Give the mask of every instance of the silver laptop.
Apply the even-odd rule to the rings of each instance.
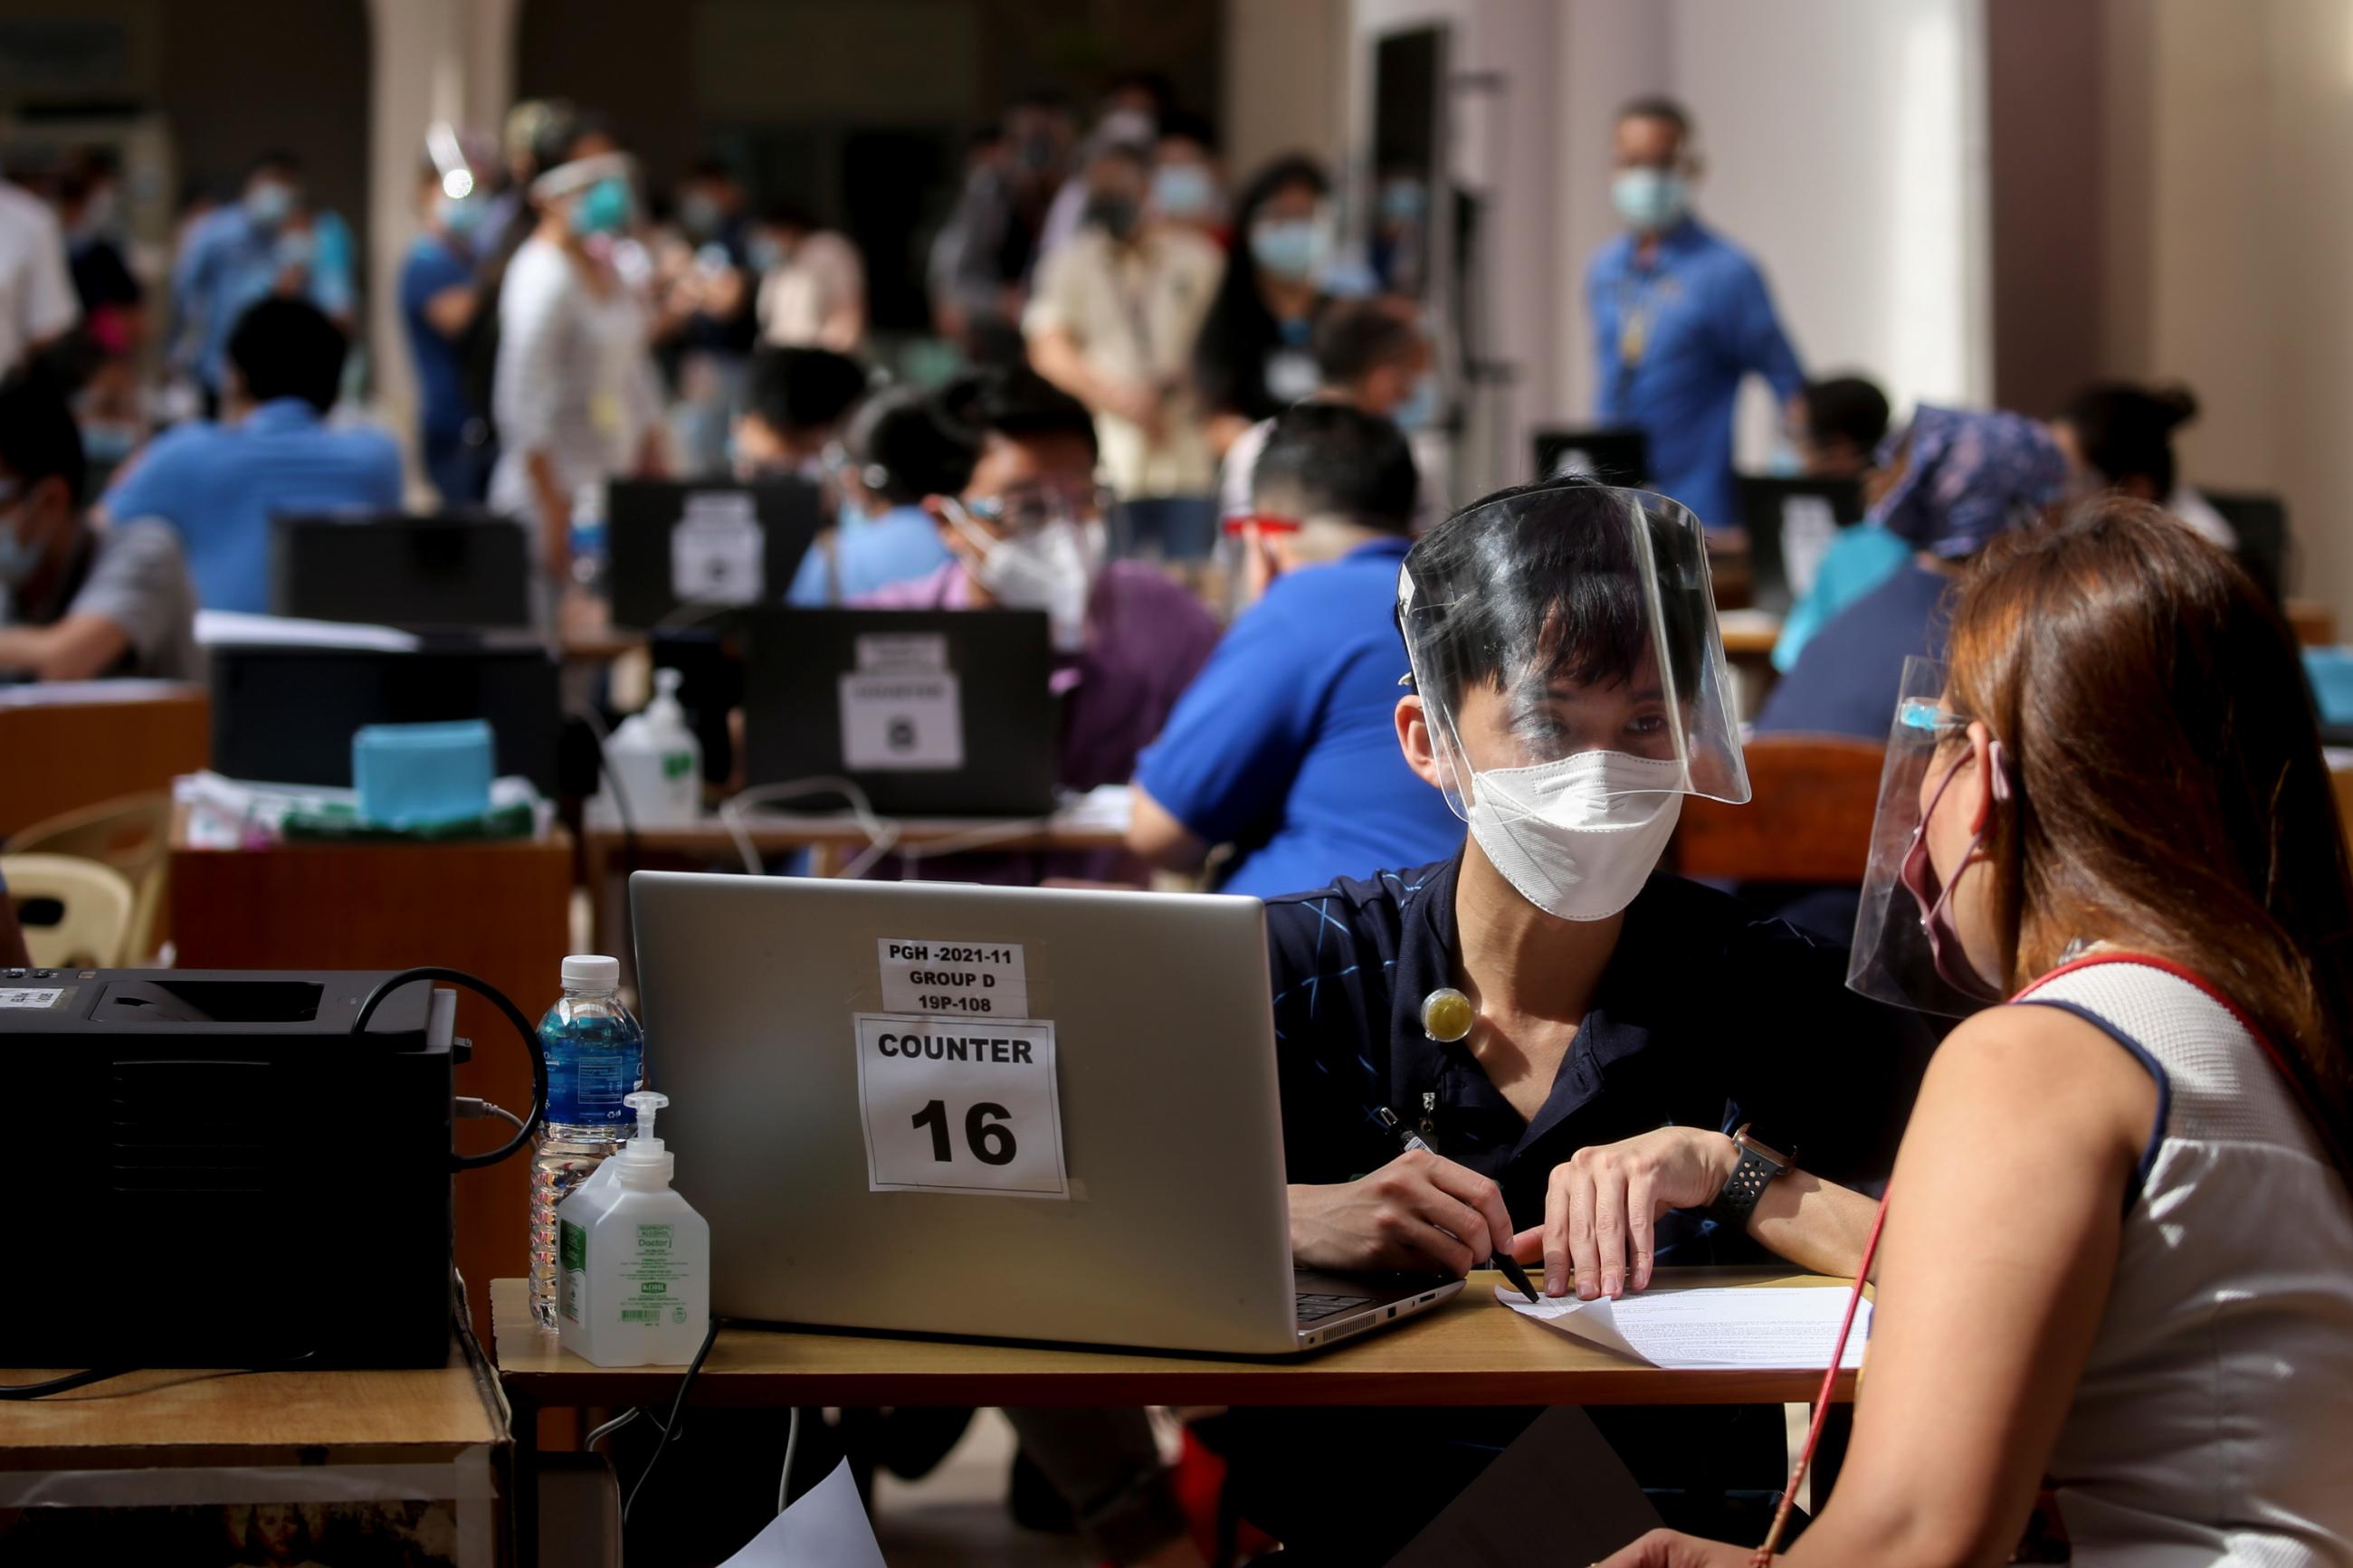
[[[671,1099],[659,1130],[677,1157],[677,1186],[712,1227],[712,1311],[763,1321],[1227,1353],[1282,1354],[1324,1345],[1430,1308],[1461,1289],[1455,1279],[1296,1272],[1292,1265],[1262,905],[1249,898],[642,872],[630,879],[650,1084]]]

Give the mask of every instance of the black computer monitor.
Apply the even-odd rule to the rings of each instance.
[[[1743,475],[1737,480],[1741,515],[1748,542],[1753,607],[1776,615],[1784,615],[1810,584],[1821,557],[1841,531],[1860,521],[1864,511],[1860,484],[1854,480]]]
[[[1533,437],[1535,478],[1541,480],[1567,474],[1584,474],[1611,485],[1644,489],[1651,483],[1647,436],[1640,429],[1623,426],[1538,430]]]
[[[640,630],[723,618],[735,610],[782,604],[798,566],[826,519],[822,493],[816,485],[795,478],[752,484],[621,480],[608,486],[607,507],[608,580],[614,624]]]
[[[1047,616],[1037,611],[786,609],[746,616],[745,748],[747,778],[754,785],[844,775],[860,786],[876,811],[892,816],[1044,816],[1054,805],[1059,726]],[[837,795],[786,803],[812,809],[840,809]]]
[[[2236,538],[2234,554],[2275,604],[2284,603],[2292,578],[2293,547],[2284,500],[2274,494],[2202,490],[2203,499],[2230,524]]]
[[[277,615],[330,621],[366,623],[414,629],[527,627],[531,624],[529,541],[523,525],[504,517],[390,515],[281,517],[273,520],[271,609]]]
[[[351,749],[353,731],[369,724],[485,720],[493,731],[497,773],[526,776],[551,799],[559,792],[558,757],[561,714],[557,661],[544,647],[521,642],[435,645],[410,651],[272,646],[216,645],[211,649],[212,766],[229,777],[274,783],[344,787],[352,785]]]

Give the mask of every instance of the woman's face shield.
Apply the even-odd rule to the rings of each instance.
[[[1847,982],[1851,989],[1879,1001],[1942,1016],[1965,1016],[1998,999],[1955,982],[1974,979],[1948,923],[1940,927],[1927,918],[1927,910],[1945,892],[1928,858],[1924,825],[1971,754],[1968,719],[1945,707],[1946,667],[1915,655],[1906,659],[1883,765]]]
[[[1749,797],[1715,617],[1703,528],[1683,507],[1649,493],[1585,485],[1506,499],[1444,524],[1417,546],[1400,573],[1398,616],[1438,772],[1451,806],[1468,822],[1477,774],[1501,795],[1519,795],[1514,770],[1544,769],[1588,753],[1614,753],[1644,765],[1611,767],[1611,792],[1641,796],[1693,793],[1737,803]]]

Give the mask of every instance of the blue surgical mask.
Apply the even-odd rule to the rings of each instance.
[[[765,234],[754,234],[746,244],[746,259],[753,271],[764,275],[785,266],[789,258],[789,250],[783,243]]]
[[[138,445],[139,434],[134,426],[124,424],[95,422],[83,425],[80,431],[86,458],[95,464],[116,464],[126,458]]]
[[[607,177],[587,187],[572,208],[571,226],[576,234],[586,236],[617,234],[627,226],[631,217],[632,199],[628,183],[617,177]]]
[[[19,537],[18,520],[23,509],[20,502],[0,513],[0,589],[14,590],[27,581],[41,563],[43,553],[38,548],[23,542]]]
[[[1329,232],[1322,223],[1314,219],[1261,219],[1252,225],[1250,236],[1250,253],[1258,265],[1271,274],[1289,281],[1303,282],[1314,279],[1329,258],[1331,244]]]
[[[1176,163],[1160,166],[1154,174],[1150,198],[1152,205],[1162,214],[1178,218],[1202,218],[1213,215],[1219,206],[1219,191],[1208,169],[1198,164]]]
[[[485,213],[485,205],[479,196],[453,197],[444,194],[436,197],[436,214],[440,224],[454,237],[461,239],[469,237],[478,229]]]
[[[1399,225],[1419,221],[1426,212],[1428,194],[1419,180],[1399,178],[1385,183],[1380,191],[1380,212],[1384,220]]]
[[[1425,373],[1417,381],[1408,398],[1393,413],[1392,419],[1400,430],[1409,432],[1427,428],[1436,423],[1440,413],[1438,379],[1434,374]]]
[[[681,195],[678,208],[681,224],[691,236],[706,239],[716,235],[723,219],[718,202],[704,192],[693,191]]]
[[[290,231],[280,235],[275,247],[275,262],[280,268],[306,268],[311,264],[317,254],[317,243],[314,236],[306,231]]]
[[[1621,170],[1614,178],[1611,188],[1612,204],[1620,216],[1636,232],[1657,235],[1673,226],[1685,213],[1689,198],[1688,184],[1682,175],[1668,171],[1648,166]]]
[[[242,204],[249,219],[260,228],[274,230],[290,216],[295,205],[295,192],[291,186],[277,180],[266,180],[255,184],[247,190]]]

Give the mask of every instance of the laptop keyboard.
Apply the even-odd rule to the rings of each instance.
[[[1298,1292],[1296,1296],[1296,1321],[1302,1324],[1310,1323],[1355,1309],[1371,1304],[1373,1298],[1366,1296],[1348,1296]]]

